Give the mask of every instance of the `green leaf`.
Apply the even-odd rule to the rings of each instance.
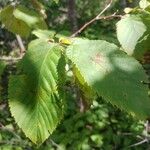
[[[5,26],[5,28],[14,33],[19,34],[24,37],[25,37],[29,36],[30,32],[30,29],[26,23],[14,17],[16,16],[13,15],[14,7],[12,6],[8,6],[4,8],[0,13],[0,20]]]
[[[118,47],[105,41],[97,40],[98,41],[90,40],[83,40],[75,40],[72,45],[67,48],[66,54],[80,72],[80,73],[88,85],[95,91],[96,91],[98,95],[103,97],[103,98],[119,108],[126,111],[134,116],[141,118],[148,118],[150,115],[150,100],[148,96],[148,87],[142,83],[142,81],[147,82],[147,78],[143,69],[141,65],[134,59],[124,53],[124,52],[120,51]]]
[[[55,31],[43,30],[37,29],[39,30],[35,30],[31,33],[33,34],[37,37],[41,39],[49,40],[50,39],[54,38],[54,37],[56,33]]]
[[[141,0],[139,3],[140,8],[144,9],[148,7],[149,5],[150,7],[150,2],[147,0]]]
[[[58,0],[52,0],[56,3],[58,3],[60,1]]]
[[[145,12],[147,11],[144,11],[144,12],[140,14],[140,16],[142,20],[146,27],[146,32],[144,32],[143,36],[139,39],[136,45],[133,55],[136,59],[141,60],[143,60],[143,57],[146,52],[150,50],[149,48],[150,46],[150,15]]]
[[[95,97],[96,94],[95,93],[90,86],[87,85],[89,84],[87,84],[85,79],[84,78],[81,74],[79,70],[74,65],[73,70],[74,75],[76,78],[76,84],[80,87],[81,91],[82,99],[86,101],[87,106],[90,106],[96,96]]]
[[[0,20],[5,26],[8,30],[14,33],[19,34],[24,37],[28,37],[32,29],[47,29],[46,23],[45,22],[42,17],[35,12],[26,8],[22,6],[15,7],[10,5],[10,6],[5,7],[0,13]]]
[[[20,6],[17,7],[14,11],[14,13],[13,11],[15,17],[20,20],[26,23],[30,28],[35,29],[47,29],[47,26],[43,18],[36,12],[32,10],[28,9],[25,7],[20,5]]]
[[[99,147],[103,145],[103,137],[101,135],[97,134],[94,134],[90,136],[91,140],[98,146],[99,146]]]
[[[117,24],[117,36],[120,43],[123,48],[124,51],[129,55],[133,55],[134,53],[135,47],[138,41],[143,35],[146,30],[147,29],[145,25],[142,21],[141,18],[135,15],[129,16],[131,15],[126,15],[128,16],[124,16]]]
[[[65,63],[63,57],[61,53],[62,47],[55,44],[49,43],[42,40],[35,40],[29,44],[28,50],[23,59],[20,63],[18,67],[18,75],[14,75],[10,77],[9,86],[9,105],[11,113],[18,125],[22,129],[26,136],[30,138],[34,143],[39,144],[43,143],[55,129],[63,116],[64,100],[64,92],[63,87],[64,81],[64,71]],[[59,70],[60,66],[62,68]]]
[[[144,37],[143,35],[142,39],[139,40],[135,48],[133,56],[137,59],[139,60],[143,60],[143,57],[145,53],[149,50],[150,50],[149,48],[150,46],[150,35],[148,34],[144,34]]]

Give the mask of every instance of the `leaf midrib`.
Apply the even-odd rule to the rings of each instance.
[[[38,128],[39,118],[38,120],[40,113],[38,110],[39,110],[39,106],[40,100],[39,102],[39,97],[42,97],[40,96],[39,95],[39,91],[38,93],[39,89],[39,88],[41,84],[40,84],[42,81],[42,77],[41,79],[42,75],[41,77],[42,73],[41,74],[43,67],[45,64],[45,62],[47,58],[49,55],[50,51],[52,51],[54,47],[55,45],[56,47],[55,43],[54,45],[51,46],[50,44],[50,48],[47,50],[45,51],[47,51],[43,61],[41,65],[37,80],[38,83],[37,86],[35,93],[36,93],[35,96],[37,100],[38,98],[36,105],[36,110],[37,114],[36,112],[37,116],[36,119],[37,117],[36,122],[37,122],[36,125],[37,132],[35,133],[37,133],[36,138],[37,136],[37,140],[36,143],[39,139],[38,138]],[[45,47],[47,46],[46,44]],[[52,90],[51,91],[52,93]]]

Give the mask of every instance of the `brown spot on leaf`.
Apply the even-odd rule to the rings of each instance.
[[[103,58],[101,54],[97,53],[96,55],[90,58],[94,63],[99,64],[103,61],[102,58]]]
[[[108,73],[109,71],[103,66],[106,62],[103,55],[99,53],[95,54],[94,56],[90,57],[91,61],[97,66],[103,69],[104,70],[106,70],[104,71]]]

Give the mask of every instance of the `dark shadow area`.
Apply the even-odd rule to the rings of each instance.
[[[131,114],[131,115],[135,116],[135,114],[141,118],[149,118],[150,116],[150,108],[149,104],[150,100],[148,97],[148,85],[143,83],[148,83],[148,81],[145,77],[144,73],[146,74],[142,68],[142,66],[132,58],[130,58],[124,54],[121,55],[119,51],[118,50],[118,55],[117,52],[113,53],[109,53],[107,56],[109,60],[109,63],[113,66],[113,70],[107,72],[105,76],[102,80],[97,80],[93,83],[93,87],[99,94],[101,96],[105,99],[110,102],[110,100],[113,104],[118,106],[121,110],[125,110]],[[126,60],[127,59],[131,62],[127,62]],[[145,98],[145,99],[142,98],[146,97]]]

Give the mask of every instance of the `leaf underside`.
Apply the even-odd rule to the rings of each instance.
[[[56,33],[55,31],[43,30],[37,29],[39,30],[35,30],[31,33],[34,35],[38,38],[41,39],[49,40],[53,38],[54,38],[54,37]]]
[[[63,83],[64,79],[62,72],[63,72],[65,64],[61,51],[62,47],[55,44],[49,43],[42,40],[35,40],[29,44],[28,50],[23,59],[20,63],[18,67],[19,68],[18,75],[14,75],[10,77],[9,86],[9,105],[11,113],[15,120],[19,126],[23,131],[27,137],[31,139],[33,143],[39,144],[43,143],[55,129],[58,124],[63,117],[64,99]],[[59,65],[61,68],[61,73],[58,69]]]
[[[150,2],[147,0],[140,0],[139,4],[140,8],[144,9],[148,7],[149,5],[150,7]]]
[[[47,26],[44,20],[35,12],[26,8],[27,7],[21,6],[22,5],[15,7],[10,5],[6,7],[0,12],[0,20],[5,26],[5,28],[14,33],[17,34],[21,35],[23,37],[28,37],[32,29],[47,29]]]
[[[124,51],[129,55],[134,55],[134,51],[139,39],[143,36],[146,30],[146,26],[145,25],[142,21],[140,17],[134,15],[128,16],[129,15],[125,16],[123,16],[125,17],[121,19],[117,24],[117,37]]]
[[[148,87],[142,83],[142,81],[147,82],[147,78],[143,69],[141,65],[135,59],[128,56],[122,51],[120,51],[118,47],[105,41],[97,40],[99,41],[94,41],[79,39],[81,40],[75,40],[73,44],[68,47],[66,52],[67,56],[74,64],[80,73],[83,77],[86,83],[95,91],[106,100],[117,106],[119,108],[126,111],[134,116],[136,116],[142,119],[149,117],[150,113],[150,100],[148,96]]]
[[[27,24],[20,20],[14,17],[13,13],[14,9],[14,7],[12,6],[7,6],[7,7],[3,9],[0,13],[0,20],[5,26],[5,28],[14,33],[19,34],[24,37],[25,37],[29,36],[30,32],[30,29]]]

